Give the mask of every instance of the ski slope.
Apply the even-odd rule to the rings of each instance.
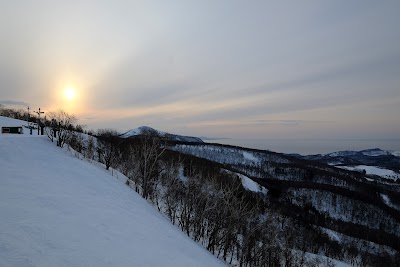
[[[59,148],[45,136],[40,136],[0,134],[0,266],[14,267],[25,267],[38,266],[42,267],[109,266],[226,266],[206,250],[186,236],[136,193],[101,169],[74,157],[64,150]],[[4,118],[0,118],[0,122],[4,122]]]

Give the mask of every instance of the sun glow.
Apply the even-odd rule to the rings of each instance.
[[[64,90],[64,96],[69,100],[71,100],[75,98],[76,96],[76,92],[75,88],[71,87],[66,87]]]

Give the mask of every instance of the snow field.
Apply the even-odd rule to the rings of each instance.
[[[78,159],[59,148],[45,136],[37,137],[26,135],[0,135],[0,266],[19,266],[23,267],[38,266],[181,266],[224,266],[224,264],[181,232],[142,198],[115,178],[87,162]]]

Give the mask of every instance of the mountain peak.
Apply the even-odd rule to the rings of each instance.
[[[140,127],[132,129],[128,131],[121,135],[122,138],[135,138],[135,137],[149,133],[155,134],[161,137],[167,137],[168,135],[168,139],[175,141],[184,142],[199,143],[203,143],[202,139],[198,138],[199,137],[184,136],[175,134],[171,134],[166,132],[160,131],[148,126],[140,126]]]

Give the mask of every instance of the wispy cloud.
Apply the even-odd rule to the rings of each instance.
[[[257,120],[253,121],[256,123],[265,124],[271,124],[288,125],[292,125],[309,124],[314,124],[329,123],[333,123],[336,121],[325,120],[327,121],[317,120],[267,120],[259,119],[261,120]]]
[[[9,100],[0,100],[0,104],[5,105],[21,106],[29,106],[29,104],[25,102],[21,101]]]
[[[75,84],[80,94],[70,109],[90,125],[128,129],[144,123],[164,129],[180,129],[187,133],[193,129],[206,136],[227,136],[237,131],[243,136],[252,131],[254,137],[268,135],[280,136],[285,133],[296,137],[302,129],[304,135],[326,135],[334,131],[361,134],[377,128],[392,135],[400,133],[399,113],[400,97],[398,88],[400,76],[400,32],[398,12],[400,1],[380,3],[370,1],[362,5],[345,1],[314,1],[312,5],[294,3],[257,1],[251,5],[229,0],[167,3],[158,0],[143,4],[124,4],[120,1],[90,5],[84,1],[38,4],[35,0],[20,4],[9,1],[3,5],[0,14],[8,22],[0,25],[1,41],[0,58],[1,104],[25,106],[29,103],[48,109],[54,107],[68,109],[67,104],[59,99],[61,84],[69,82]]]
[[[328,121],[310,120],[270,120],[266,119],[246,120],[240,119],[242,120],[214,120],[204,121],[192,123],[187,124],[192,127],[218,126],[239,126],[243,127],[248,126],[273,125],[288,126],[298,126],[308,124],[331,124],[336,122],[332,121],[326,120]]]

